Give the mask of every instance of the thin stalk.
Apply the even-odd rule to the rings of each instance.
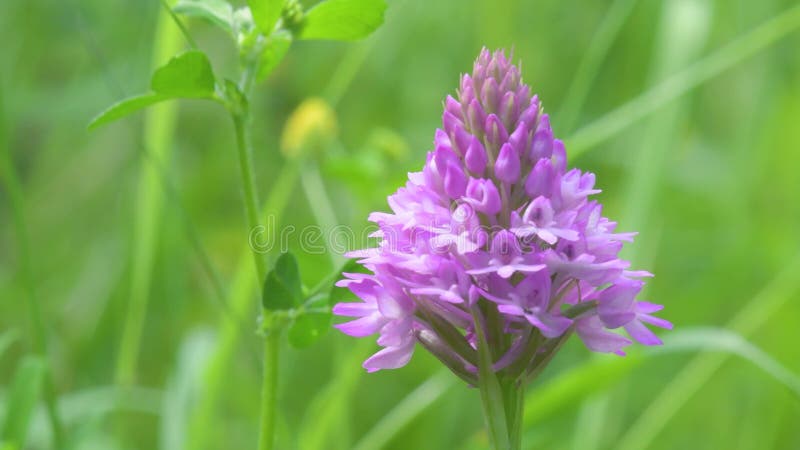
[[[264,348],[264,370],[262,383],[261,404],[261,413],[258,450],[273,450],[275,441],[274,434],[276,410],[278,371],[279,356],[281,341],[281,329],[269,330],[265,337]]]
[[[233,113],[232,118],[234,123],[238,154],[239,164],[245,203],[245,207],[248,224],[248,233],[258,228],[259,224],[259,219],[258,202],[255,181],[255,176],[252,161],[252,146],[249,131],[247,126],[248,122],[248,115],[245,113]],[[254,247],[252,251],[257,275],[257,279],[261,280],[266,274],[266,268],[263,256]]]
[[[209,433],[213,432],[214,415],[218,408],[218,404],[230,364],[242,337],[241,324],[251,314],[253,293],[258,282],[255,277],[255,271],[251,270],[249,244],[242,249],[232,285],[225,301],[232,309],[232,316],[223,318],[220,328],[220,335],[210,358],[204,370],[203,379],[203,390],[192,420],[190,450],[213,447]],[[280,226],[277,218],[281,216],[287,204],[299,175],[299,164],[290,163],[282,170],[273,184],[268,197],[264,203],[262,217],[267,224],[271,223],[267,216],[275,217],[274,226]]]
[[[16,172],[7,139],[3,109],[2,84],[0,84],[0,176],[8,193],[18,248],[20,263],[20,271],[27,295],[29,319],[31,325],[33,346],[35,352],[48,362],[44,383],[44,397],[48,419],[50,423],[53,436],[53,447],[58,450],[64,448],[64,431],[63,422],[60,417],[58,405],[58,398],[53,377],[53,368],[48,355],[47,334],[44,324],[40,299],[36,286],[31,259],[30,243],[25,215],[25,202],[22,187]]]
[[[235,323],[225,319],[217,346],[205,371],[204,394],[201,399],[197,414],[192,422],[192,449],[199,449],[209,440],[205,438],[213,427],[213,416],[224,382],[224,378],[239,338]],[[264,207],[264,212],[275,217],[276,227],[293,191],[293,188],[301,172],[304,161],[290,161],[279,175],[274,183]],[[346,91],[359,67],[363,62],[371,44],[365,44],[352,50],[346,64],[340,64],[324,94],[333,108]],[[239,288],[232,290],[228,301],[237,316],[247,311],[247,306],[251,299],[250,295],[254,281],[251,271],[246,271],[244,265],[240,264],[235,276]],[[239,89],[247,95],[252,87],[255,72],[253,67],[246,67],[239,82]],[[316,435],[321,442],[324,438],[323,432]],[[357,351],[353,354],[361,359],[361,352]],[[253,248],[249,248],[244,251],[243,256]]]
[[[514,450],[518,450],[522,448],[523,411],[524,407],[525,383],[517,383],[513,378],[509,378],[501,383],[504,391],[505,407],[507,418],[510,448]]]
[[[248,98],[254,79],[257,68],[257,62],[249,62],[243,71],[239,87],[245,98],[240,104],[234,105],[230,112],[234,123],[241,177],[245,201],[246,214],[250,233],[257,229],[259,225],[259,214],[255,175],[252,160],[252,146],[249,130],[249,103]],[[263,450],[272,450],[275,440],[274,432],[275,426],[276,403],[279,367],[279,354],[281,341],[282,327],[279,325],[266,331],[264,346],[264,364],[262,384],[261,418],[259,430],[259,442],[258,449]],[[263,255],[256,247],[251,245],[259,288],[267,272]],[[262,311],[262,317],[266,318],[267,311]]]

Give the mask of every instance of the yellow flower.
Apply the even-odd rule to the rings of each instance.
[[[321,150],[336,137],[338,129],[335,112],[322,98],[309,98],[302,102],[288,118],[283,130],[280,146],[282,153],[289,158],[295,158],[310,150]]]

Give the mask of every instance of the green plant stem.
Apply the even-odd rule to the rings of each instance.
[[[245,200],[245,206],[249,229],[249,234],[259,229],[259,215],[255,176],[252,160],[252,145],[249,132],[249,96],[258,66],[257,62],[248,62],[243,71],[239,87],[245,99],[231,109],[231,116],[234,122],[241,176]],[[281,342],[282,326],[276,325],[265,331],[264,354],[262,381],[261,414],[258,450],[272,450],[275,440],[275,426],[276,404],[279,368],[279,354]],[[259,292],[263,294],[261,285],[267,272],[263,255],[254,245],[250,245],[254,259]],[[265,323],[267,311],[262,310],[262,318]]]
[[[508,442],[510,450],[520,450],[522,445],[522,428],[524,401],[525,383],[518,383],[513,379],[509,378],[501,381],[501,388],[503,392],[504,405],[508,430]]]
[[[190,449],[211,448],[209,435],[213,430],[214,415],[217,410],[221,391],[234,354],[242,336],[240,329],[241,323],[252,314],[252,295],[258,282],[255,278],[255,272],[251,269],[249,244],[242,249],[232,284],[225,302],[232,309],[232,316],[223,318],[219,337],[208,363],[204,370],[203,381],[204,389],[192,421],[191,444]],[[267,214],[276,218],[274,224],[277,228],[280,224],[277,219],[283,212],[299,176],[299,163],[288,163],[273,183],[262,210],[265,223],[269,223]]]
[[[258,450],[272,450],[274,447],[275,439],[274,434],[276,409],[279,355],[281,342],[281,329],[274,329],[268,331],[265,337],[264,348],[264,370],[262,383],[261,402],[261,413]]]
[[[258,203],[252,159],[252,147],[248,127],[248,114],[246,113],[232,113],[232,118],[234,123],[238,154],[240,171],[244,193],[245,207],[248,224],[248,234],[259,228],[259,218]],[[251,248],[258,280],[261,280],[266,274],[266,268],[264,260],[261,254],[255,248]]]
[[[489,432],[493,450],[520,450],[522,446],[522,441],[525,383],[517,383],[513,378],[499,379],[500,395],[492,395],[482,396],[482,404],[484,413],[491,428]]]
[[[492,444],[493,450],[519,450],[510,439],[510,428],[508,424],[516,421],[516,417],[509,417],[508,410],[513,408],[507,407],[510,387],[507,380],[501,383],[492,367],[493,363],[491,352],[487,339],[487,330],[489,322],[483,317],[480,306],[476,305],[471,310],[477,341],[477,349],[479,357],[478,374],[478,386],[480,394],[482,407],[489,437]]]

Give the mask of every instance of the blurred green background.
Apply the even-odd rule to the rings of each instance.
[[[347,225],[360,233],[371,210],[387,210],[386,197],[423,163],[439,122],[444,97],[455,92],[460,74],[469,70],[481,46],[511,49],[572,155],[570,165],[596,172],[606,215],[640,236],[625,252],[635,265],[655,273],[645,297],[666,305],[663,315],[682,330],[705,328],[670,352],[633,351],[629,358],[592,355],[574,339],[530,391],[527,449],[800,449],[800,407],[795,374],[800,373],[800,37],[800,11],[795,0],[536,0],[390,0],[383,27],[360,43],[298,42],[253,99],[255,158],[261,199],[272,197],[280,225]],[[222,109],[210,103],[187,101],[152,109],[89,133],[85,124],[113,101],[146,90],[152,68],[187,46],[157,1],[56,0],[3,0],[0,6],[0,147],[3,157],[0,212],[0,421],[8,423],[15,373],[35,348],[29,309],[31,295],[40,301],[54,383],[70,449],[240,449],[255,448],[260,385],[260,339],[257,335],[258,300],[249,257],[241,257],[246,235],[232,125]],[[370,340],[356,341],[333,330],[308,349],[282,353],[278,449],[487,449],[477,392],[441,373],[437,362],[419,349],[407,368],[366,375],[359,363],[376,348]],[[308,97],[324,97],[335,109],[340,136],[295,176],[278,149],[283,126],[292,111]],[[236,72],[235,47],[221,31],[200,20],[185,20],[198,45],[209,54],[217,74],[232,76]],[[299,259],[304,283],[310,288],[336,269],[329,255],[301,253],[296,237],[289,241]],[[51,436],[42,401],[33,408],[27,448],[48,449]],[[144,324],[132,367],[120,367],[122,335],[138,313]],[[323,188],[305,178],[309,170],[321,173]]]

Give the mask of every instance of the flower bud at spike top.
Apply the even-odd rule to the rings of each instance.
[[[629,263],[617,257],[624,241],[632,241],[634,233],[615,233],[616,223],[602,216],[602,204],[589,197],[597,193],[594,174],[568,168],[564,144],[556,138],[539,99],[523,81],[519,70],[501,50],[492,54],[484,48],[475,63],[472,75],[463,75],[456,97],[445,99],[442,125],[421,172],[410,173],[407,184],[388,198],[392,213],[373,213],[370,218],[379,228],[380,243],[374,248],[350,252],[370,273],[346,273],[337,286],[349,288],[362,302],[336,304],[333,313],[353,319],[336,326],[343,332],[357,338],[375,334],[382,349],[363,363],[368,371],[401,367],[409,361],[418,341],[464,380],[476,380],[479,336],[488,336],[493,371],[522,383],[539,373],[567,338],[574,334],[592,351],[624,355],[624,348],[636,341],[647,346],[661,343],[648,325],[668,329],[673,325],[653,315],[662,306],[637,300],[649,272],[628,270]]]
[[[336,115],[328,103],[319,98],[309,98],[302,102],[293,112],[287,120],[282,133],[280,144],[281,151],[287,158],[295,158],[311,150],[320,151],[337,136],[338,130]]]

